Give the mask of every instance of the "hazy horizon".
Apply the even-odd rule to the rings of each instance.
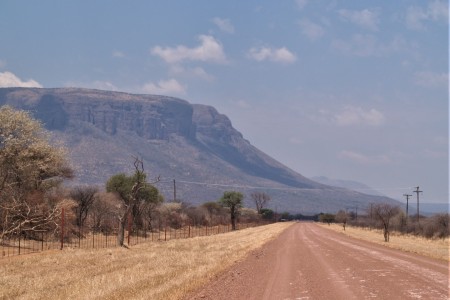
[[[405,202],[403,194],[413,194],[413,188],[420,185],[422,203],[448,203],[449,179],[448,41],[449,37],[448,3],[444,1],[319,1],[297,0],[279,2],[267,1],[226,1],[222,2],[198,1],[194,4],[181,1],[135,1],[131,4],[115,1],[78,2],[38,1],[2,1],[0,5],[0,87],[83,87],[144,94],[159,94],[178,97],[193,103],[212,105],[230,118],[234,126],[255,146],[290,168],[307,177],[321,176],[360,182],[390,197]]]

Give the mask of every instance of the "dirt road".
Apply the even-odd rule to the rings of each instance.
[[[267,244],[259,250],[252,253],[249,257],[215,279],[203,289],[191,294],[185,299],[243,299],[247,300],[274,299],[434,299],[449,299],[449,266],[448,262],[431,259],[354,239],[321,227],[312,223],[297,223],[286,230],[275,240]]]

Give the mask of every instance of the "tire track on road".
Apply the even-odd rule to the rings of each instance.
[[[277,238],[251,254],[244,260],[238,263],[201,289],[184,299],[202,299],[267,300],[356,299],[449,299],[448,262],[431,259],[418,255],[384,247],[376,244],[354,239],[311,223],[298,223],[290,227]]]

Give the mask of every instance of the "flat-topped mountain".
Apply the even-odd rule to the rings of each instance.
[[[168,200],[173,199],[173,190],[175,181],[177,200],[196,204],[219,199],[225,190],[238,190],[246,194],[246,200],[251,206],[250,193],[254,191],[264,191],[272,197],[271,207],[276,210],[305,213],[330,212],[351,207],[365,208],[371,202],[395,202],[387,197],[368,195],[345,189],[324,185],[309,179],[283,165],[254,147],[232,125],[230,120],[211,106],[191,104],[186,101],[171,97],[151,95],[137,95],[117,92],[71,88],[49,89],[25,88],[0,88],[0,104],[30,111],[53,134],[54,138],[64,143],[69,150],[71,163],[76,171],[76,177],[71,184],[92,184],[103,186],[109,177],[119,172],[133,173],[133,156],[141,157],[149,177],[161,176],[161,181],[156,184]]]

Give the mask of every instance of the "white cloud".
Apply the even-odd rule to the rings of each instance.
[[[152,94],[167,95],[185,95],[186,93],[186,87],[178,82],[176,79],[171,79],[167,80],[163,80],[159,81],[156,84],[151,82],[147,83],[142,87],[142,91],[146,93]]]
[[[183,45],[179,45],[173,48],[169,47],[165,47],[157,46],[151,49],[151,53],[160,57],[168,63],[177,63],[188,60],[193,61],[213,62],[218,63],[226,63],[226,57],[222,47],[221,43],[217,41],[214,37],[207,35],[201,35],[197,38],[200,40],[200,45],[196,47],[192,48],[187,47]]]
[[[213,23],[219,27],[219,29],[227,33],[234,33],[234,27],[229,19],[222,19],[217,17],[213,19]]]
[[[248,109],[252,107],[249,103],[243,100],[238,100],[236,103],[236,105],[240,108],[244,109]]]
[[[345,159],[362,164],[373,164],[386,163],[390,163],[391,161],[388,156],[384,155],[380,155],[374,156],[367,155],[356,152],[354,151],[344,150],[339,153],[339,157]]]
[[[343,9],[340,9],[338,12],[341,18],[357,25],[374,31],[378,31],[379,15],[379,10],[374,10],[366,9],[359,11],[355,11]]]
[[[295,0],[295,2],[297,6],[300,10],[304,9],[304,7],[308,4],[308,0]]]
[[[65,88],[66,87],[77,87],[91,89],[95,89],[111,91],[117,91],[120,89],[119,88],[110,82],[106,81],[96,80],[97,81],[89,82],[68,81],[64,83]]]
[[[422,30],[426,28],[424,23],[428,21],[443,21],[448,23],[448,5],[447,1],[428,1],[427,4],[428,4],[426,8],[415,6],[408,7],[406,14],[406,25],[409,29],[418,30]]]
[[[299,145],[303,144],[303,140],[299,138],[295,137],[290,137],[288,141],[290,142],[288,143],[295,145]]]
[[[365,111],[365,110],[359,107],[355,107],[349,106],[344,109],[343,111],[339,113],[334,116],[335,123],[340,126],[363,125],[375,126],[379,126],[383,124],[385,120],[384,115],[379,111],[373,108]]]
[[[125,56],[125,54],[121,51],[115,50],[114,52],[113,50],[112,56],[116,58],[124,58]]]
[[[286,48],[284,47],[276,49],[265,47],[261,47],[257,48],[255,47],[250,49],[248,53],[248,57],[257,61],[263,61],[267,60],[275,62],[286,63],[294,63],[297,59],[295,55]]]
[[[378,41],[374,35],[368,35],[356,34],[352,36],[351,40],[337,40],[332,41],[332,47],[337,50],[345,54],[355,55],[363,57],[378,56],[383,56],[403,50],[409,48],[405,40],[401,38],[394,38],[391,42],[387,43],[383,43]]]
[[[91,87],[95,89],[105,90],[112,91],[118,91],[118,89],[115,85],[110,82],[106,81],[94,81]]]
[[[423,72],[418,72],[414,73],[414,77],[415,83],[421,86],[431,88],[448,87],[449,85],[449,77],[448,73],[438,73],[427,71],[421,71]]]
[[[309,39],[314,40],[319,38],[323,36],[325,32],[323,28],[319,25],[307,19],[303,19],[299,21],[299,26],[300,24],[302,34],[308,37]]]
[[[180,65],[171,65],[170,71],[169,69],[170,74],[181,76],[191,77],[193,76],[202,79],[206,81],[212,81],[215,79],[214,76],[206,72],[203,68],[199,67],[190,68],[186,68]]]
[[[194,67],[196,68],[191,69],[191,73],[195,75],[195,76],[203,79],[208,81],[212,81],[214,78],[214,76],[206,72],[203,68],[199,67]]]
[[[23,81],[18,77],[12,73],[7,71],[3,72],[0,72],[0,87],[35,87],[42,88],[43,86],[36,81],[32,79],[31,79],[27,81]]]

